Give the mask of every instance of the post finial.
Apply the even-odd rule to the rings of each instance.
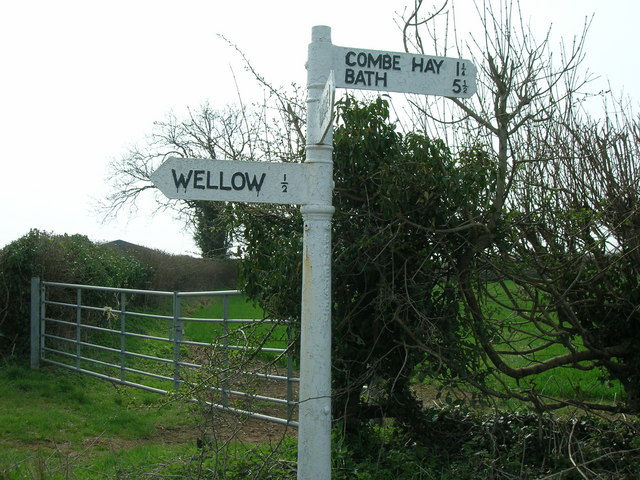
[[[312,42],[331,42],[331,27],[322,25],[312,26]]]

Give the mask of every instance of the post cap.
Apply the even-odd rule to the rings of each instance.
[[[331,42],[331,27],[322,25],[312,26],[312,42]]]

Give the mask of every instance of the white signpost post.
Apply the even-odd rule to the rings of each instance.
[[[301,209],[304,221],[303,283],[302,300],[298,456],[298,480],[329,480],[331,476],[331,356],[331,220],[334,209],[331,205],[332,165],[332,118],[327,121],[330,127],[325,127],[327,95],[334,81],[336,87],[446,96],[451,97],[470,97],[476,91],[476,67],[466,60],[339,47],[331,45],[331,28],[324,26],[314,26],[312,32],[312,42],[308,49],[307,151],[306,164],[322,166],[322,185]]]
[[[236,202],[300,204],[304,224],[303,241],[298,454],[297,476],[299,480],[330,480],[331,473],[331,236],[333,177],[333,116],[335,87],[468,98],[476,91],[476,67],[467,60],[332,46],[330,26],[315,26],[312,30],[312,40],[308,49],[307,76],[307,134],[306,157],[304,164],[176,158],[169,158],[151,176],[152,181],[168,198]]]

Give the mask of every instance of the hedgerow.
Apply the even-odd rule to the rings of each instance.
[[[133,257],[96,244],[83,235],[58,235],[33,229],[29,233],[5,246],[0,252],[0,357],[15,356],[19,357],[27,354],[29,346],[30,294],[30,281],[32,277],[40,277],[49,281],[107,286],[125,288],[140,288],[145,286],[152,273],[151,269]],[[97,297],[104,294],[97,292],[91,292],[94,301],[99,301]],[[87,303],[93,299],[86,298]]]

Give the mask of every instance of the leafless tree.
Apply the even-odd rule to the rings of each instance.
[[[584,44],[590,20],[585,19],[584,30],[569,45],[561,44],[559,54],[550,43],[550,31],[537,42],[516,0],[500,2],[475,1],[472,14],[480,18],[480,35],[462,34],[454,2],[446,2],[439,15],[423,12],[422,0],[417,0],[404,25],[405,44],[411,52],[468,57],[478,66],[478,93],[473,99],[412,100],[415,126],[448,139],[458,152],[476,146],[489,154],[495,177],[487,187],[485,207],[461,224],[438,226],[465,243],[456,253],[455,264],[469,324],[493,381],[469,380],[486,393],[530,402],[540,411],[572,405],[604,410],[638,410],[637,342],[638,300],[632,288],[638,281],[638,160],[638,122],[629,116],[591,120],[583,107],[590,76],[583,74]],[[578,372],[601,370],[603,379],[619,379],[627,394],[625,406],[598,402],[588,396],[590,387]],[[425,51],[427,41],[434,43],[434,51]],[[560,388],[548,389],[549,382],[561,383]]]
[[[243,104],[241,94],[237,104],[218,108],[206,103],[195,109],[188,109],[185,115],[181,116],[171,113],[162,121],[155,121],[153,131],[146,139],[112,162],[108,179],[111,184],[111,192],[99,207],[103,216],[108,219],[122,210],[136,211],[138,200],[154,191],[157,210],[171,210],[181,218],[193,229],[196,242],[205,256],[217,256],[225,254],[230,244],[232,232],[215,231],[216,217],[221,214],[221,206],[207,202],[170,200],[159,194],[150,180],[151,175],[168,157],[263,161],[299,161],[304,144],[301,95],[295,84],[290,91],[277,91],[260,77],[256,77],[265,88],[265,96],[262,103],[249,105]]]

